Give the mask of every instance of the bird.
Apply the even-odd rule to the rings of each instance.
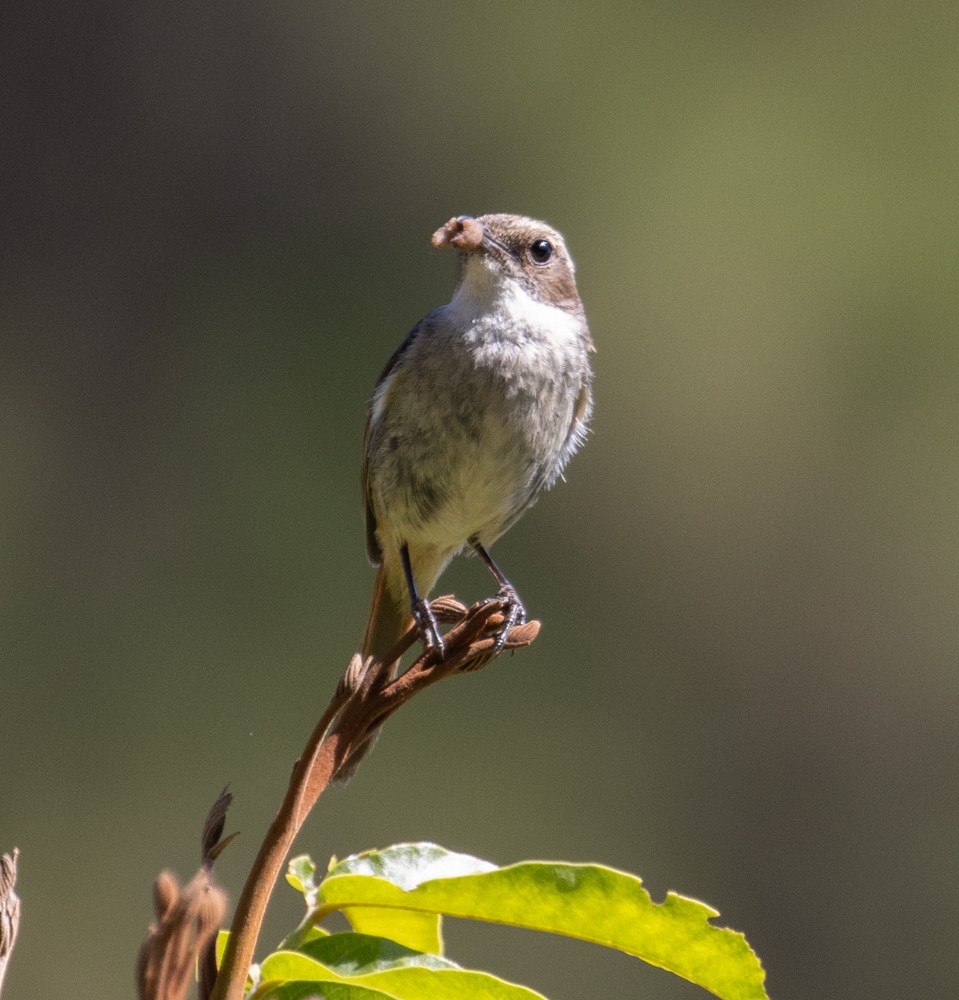
[[[442,658],[445,644],[427,597],[450,560],[464,549],[476,552],[496,582],[505,617],[494,647],[500,650],[512,625],[527,619],[519,594],[491,557],[489,549],[562,474],[569,460],[584,442],[593,405],[590,355],[594,347],[575,279],[575,268],[562,235],[548,224],[520,215],[501,213],[452,218],[433,233],[432,245],[453,248],[460,256],[460,277],[451,300],[421,318],[386,364],[370,400],[364,437],[362,475],[367,552],[378,571],[361,653],[382,661],[415,621],[425,648]],[[399,661],[387,665],[390,679],[399,673]]]

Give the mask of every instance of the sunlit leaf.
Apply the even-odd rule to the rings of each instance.
[[[709,924],[719,913],[701,902],[669,892],[662,903],[653,902],[637,877],[601,866],[531,862],[499,869],[463,855],[453,855],[448,863],[441,848],[431,845],[403,845],[380,853],[370,852],[334,867],[319,887],[317,907],[310,917],[316,922],[333,910],[348,909],[355,913],[366,907],[429,914],[442,914],[495,922],[571,936],[621,950],[696,983],[724,1000],[766,1000],[763,969],[741,933]],[[447,864],[465,872],[451,877],[434,877]]]
[[[304,895],[306,903],[308,909],[316,905],[316,883],[315,876],[317,869],[311,858],[307,855],[301,855],[289,860],[286,876],[287,882]]]
[[[347,858],[331,867],[324,880],[339,875],[367,875],[386,880],[405,890],[413,889],[423,881],[495,871],[496,866],[491,863],[469,855],[452,852],[432,843],[422,842],[395,845],[382,850],[370,850]]]
[[[414,950],[439,955],[444,953],[441,915],[434,912],[409,909],[383,908],[365,905],[355,907],[345,906],[341,910],[355,932],[371,936],[386,937]]]
[[[364,986],[332,981],[294,981],[274,984],[268,988],[260,988],[253,996],[258,1000],[398,1000],[390,994]]]
[[[496,866],[473,856],[451,852],[432,843],[399,844],[382,850],[373,850],[352,856],[331,867],[327,876],[348,874],[367,875],[385,879],[403,889],[412,889],[422,881],[492,871]],[[381,909],[370,906],[342,909],[355,932],[391,938],[415,950],[443,954],[442,924],[440,914],[411,909]]]
[[[460,969],[450,963],[444,968],[431,968],[421,965],[406,965],[353,977],[341,976],[333,969],[301,953],[281,951],[269,956],[261,965],[262,982],[310,982],[318,992],[322,983],[326,997],[326,984],[333,982],[347,982],[351,985],[377,990],[398,1000],[543,1000],[541,995],[488,974]],[[257,998],[275,995],[268,990],[256,994]]]
[[[363,934],[346,932],[330,935],[314,940],[305,941],[297,950],[342,976],[353,977],[403,967],[424,967],[436,969],[458,969],[456,963],[437,955],[408,948],[392,940]]]

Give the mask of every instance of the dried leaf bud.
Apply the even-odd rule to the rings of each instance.
[[[211,863],[222,849],[219,845],[225,823],[226,814],[232,802],[233,797],[226,786],[222,791],[208,813],[201,836],[201,860],[205,863]]]
[[[154,911],[158,920],[162,923],[169,915],[178,902],[180,894],[180,887],[177,879],[171,872],[164,870],[159,873],[155,880],[153,888],[153,897]]]
[[[467,607],[451,595],[445,595],[431,601],[431,608],[438,621],[445,623],[452,623],[460,621],[467,614]]]

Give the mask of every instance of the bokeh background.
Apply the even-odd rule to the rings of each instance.
[[[217,868],[235,898],[298,751],[360,637],[373,577],[365,555],[357,480],[365,404],[377,374],[410,325],[451,293],[457,261],[429,247],[429,233],[452,214],[512,210],[548,219],[568,236],[598,349],[594,434],[562,483],[495,550],[544,628],[533,649],[431,690],[397,716],[353,784],[324,798],[297,845],[317,858],[421,838],[502,863],[536,857],[602,862],[640,874],[656,899],[671,888],[712,902],[763,957],[771,995],[784,999],[952,996],[959,978],[957,879],[959,362],[956,271],[959,15],[948,5],[805,3],[388,4],[126,4],[5,3],[1,17],[0,318],[0,848],[20,847],[23,923],[6,995],[131,997],[134,956],[151,917],[150,881],[162,866],[193,874],[204,812],[226,781],[237,797],[227,827],[243,831]],[[705,996],[665,973],[591,946],[483,926],[449,924],[450,954],[563,999]],[[462,559],[441,586],[474,600],[491,589],[479,564]],[[280,887],[265,938],[274,942],[299,915],[299,899]]]

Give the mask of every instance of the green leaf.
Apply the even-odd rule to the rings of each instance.
[[[357,912],[366,907],[399,913],[442,914],[495,922],[566,935],[622,950],[697,984],[725,1000],[766,1000],[763,969],[742,934],[708,923],[719,913],[701,902],[670,892],[662,903],[654,903],[637,877],[601,866],[537,862],[523,863],[499,869],[463,855],[451,855],[434,845],[404,845],[381,852],[369,852],[335,866],[319,886],[318,905],[309,917],[314,923],[336,909]],[[381,933],[393,938],[386,922]],[[458,872],[449,877],[448,865]]]
[[[323,928],[315,925],[309,925],[304,927],[298,938],[299,944],[304,945],[314,940],[321,939],[325,939],[332,936],[330,932]]]
[[[270,985],[263,993],[258,989],[254,995],[259,1000],[397,1000],[389,994],[363,986],[326,981],[295,981]]]
[[[316,885],[315,876],[317,869],[315,864],[308,855],[301,855],[289,860],[286,879],[289,884],[304,895],[308,910],[316,905]]]
[[[328,997],[327,984],[343,982],[377,991],[400,1000],[543,1000],[541,995],[488,974],[460,969],[450,964],[445,968],[431,968],[421,965],[407,965],[354,977],[339,976],[332,968],[301,953],[280,950],[271,955],[261,965],[262,982],[310,982],[317,991],[322,984],[324,995]],[[274,993],[268,989],[253,995],[258,998],[273,997]]]
[[[413,889],[424,881],[494,871],[497,866],[469,855],[452,852],[432,843],[422,842],[395,845],[381,850],[371,850],[346,858],[329,869],[326,878],[347,874],[372,876],[386,880],[405,890]]]
[[[224,929],[220,929],[217,934],[215,949],[215,958],[217,967],[219,968],[224,954],[229,937],[229,931]]]
[[[416,966],[438,969],[459,969],[455,963],[434,954],[424,953],[404,946],[392,940],[363,934],[344,932],[305,942],[295,950],[333,970],[340,976],[353,977],[396,968]]]
[[[451,852],[432,843],[398,844],[383,850],[373,850],[352,856],[331,867],[327,876],[351,874],[371,876],[384,879],[404,889],[412,889],[422,882],[431,879],[480,873],[494,870],[496,866],[473,856]],[[352,908],[344,907],[343,912],[355,931],[370,935],[390,938],[416,950],[443,954],[442,926],[440,914],[412,909],[381,909],[369,906]]]
[[[441,916],[435,912],[406,909],[384,908],[363,905],[359,907],[344,906],[341,910],[355,932],[367,935],[388,938],[416,951],[442,955],[444,951]]]

